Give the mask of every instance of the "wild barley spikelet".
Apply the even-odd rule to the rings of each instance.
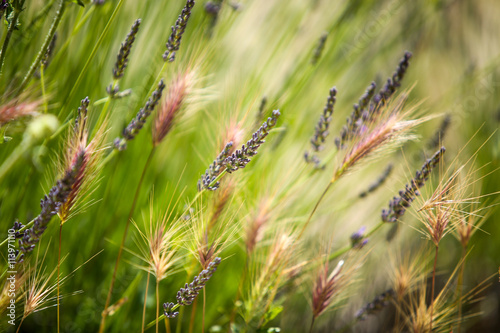
[[[123,138],[116,138],[114,142],[115,148],[121,151],[125,150],[127,146],[127,141],[133,140],[140,130],[141,130],[150,114],[153,112],[156,106],[161,98],[165,85],[162,78],[159,82],[157,90],[154,91],[151,96],[142,109],[140,109],[136,116],[123,131]]]
[[[392,164],[389,164],[383,172],[376,181],[371,184],[367,189],[359,194],[359,197],[362,198],[366,197],[369,194],[373,192],[383,185],[392,172],[393,166]]]
[[[90,101],[87,97],[82,100],[77,112],[74,126],[70,131],[67,143],[65,147],[65,155],[62,161],[61,170],[66,170],[72,165],[79,154],[83,153],[84,159],[67,199],[61,206],[58,212],[62,224],[69,220],[76,210],[76,208],[88,194],[92,193],[93,187],[96,183],[96,179],[99,173],[101,159],[103,151],[103,144],[105,136],[105,131],[106,125],[101,127],[90,141],[88,138],[89,134],[87,120],[87,114]]]
[[[176,22],[174,26],[171,27],[172,31],[170,36],[166,45],[167,50],[163,56],[164,61],[173,62],[175,59],[176,51],[178,51],[180,46],[181,40],[186,28],[187,23],[191,14],[191,10],[195,4],[195,0],[187,0],[186,4],[183,9]]]
[[[208,265],[207,269],[202,270],[199,275],[195,276],[192,282],[188,284],[186,283],[184,287],[179,290],[176,297],[177,301],[177,304],[171,303],[164,303],[164,312],[165,316],[169,318],[174,318],[179,314],[174,310],[181,306],[191,305],[198,295],[200,291],[204,288],[206,284],[216,270],[221,261],[221,257],[217,257]]]
[[[153,145],[156,146],[164,139],[171,129],[176,119],[179,115],[183,108],[184,101],[189,93],[190,87],[190,78],[189,74],[179,74],[175,80],[171,82],[168,92],[164,98],[156,115],[152,128]]]
[[[435,153],[432,157],[425,162],[420,171],[417,171],[415,177],[411,180],[410,184],[406,184],[405,190],[399,191],[399,196],[390,201],[389,205],[389,209],[384,209],[381,214],[383,222],[395,222],[402,216],[403,216],[406,210],[411,204],[415,197],[419,195],[419,188],[423,187],[433,168],[437,166],[445,151],[445,147],[443,147]]]
[[[35,115],[38,108],[40,104],[40,101],[30,101],[32,102],[25,101],[21,101],[14,99],[0,106],[0,126],[5,124],[9,122],[26,116]]]
[[[312,298],[312,302],[313,316],[315,318],[319,317],[323,312],[327,310],[332,303],[332,298],[340,291],[341,287],[340,281],[343,279],[341,273],[344,262],[342,259],[337,265],[335,269],[328,275],[328,265],[326,264],[321,270],[318,275],[314,286]]]
[[[214,162],[210,166],[202,176],[198,182],[198,191],[207,190],[216,190],[220,185],[217,179],[224,171],[230,173],[246,166],[250,161],[250,157],[255,156],[260,145],[264,143],[264,138],[268,135],[270,130],[275,126],[280,114],[279,110],[275,110],[272,114],[253,135],[251,139],[247,141],[247,145],[243,144],[241,148],[236,150],[231,155],[230,153],[233,143],[229,142],[222,151]]]

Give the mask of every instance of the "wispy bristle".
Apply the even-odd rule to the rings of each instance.
[[[156,116],[152,129],[153,146],[157,146],[165,138],[171,129],[183,108],[183,106],[190,89],[190,76],[189,72],[184,74],[179,74],[176,79],[172,81],[169,87],[168,92],[164,97]]]

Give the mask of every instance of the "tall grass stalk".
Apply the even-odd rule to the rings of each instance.
[[[14,14],[9,25],[4,38],[2,48],[0,52],[0,78],[2,75],[3,71],[2,71],[7,51],[8,46],[13,32],[16,28],[20,14],[22,12],[25,1],[26,0],[21,0],[17,1],[17,6],[15,3],[13,6]]]
[[[40,64],[44,56],[45,56],[53,38],[65,12],[67,4],[67,0],[61,0],[57,11],[52,24],[46,36],[41,48],[32,64],[19,87],[17,90],[17,95],[24,91],[30,81],[33,77],[33,75]]]
[[[135,192],[131,208],[126,222],[125,227],[114,268],[111,282],[104,308],[102,315],[99,331],[101,333],[105,332],[105,326],[106,318],[108,313],[107,310],[110,304],[111,299],[114,286],[116,278],[116,275],[121,258],[124,246],[127,236],[128,229],[132,218],[139,195],[142,184],[147,170],[153,158],[155,150],[155,147],[153,147],[150,152],[147,159],[145,164],[138,184]]]

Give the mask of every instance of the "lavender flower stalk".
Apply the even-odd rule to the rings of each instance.
[[[151,96],[142,109],[140,109],[136,116],[123,131],[123,138],[116,138],[114,142],[115,148],[121,151],[125,150],[127,146],[127,142],[135,138],[135,137],[144,125],[148,117],[154,110],[156,106],[161,98],[165,85],[162,78],[159,83],[157,90],[154,91]]]
[[[198,191],[207,190],[215,191],[219,186],[219,180],[225,172],[231,173],[241,168],[244,168],[250,161],[250,157],[255,156],[259,147],[265,142],[264,138],[268,135],[270,130],[275,126],[280,114],[279,110],[275,110],[272,114],[252,136],[252,137],[247,143],[242,145],[241,149],[238,149],[231,154],[230,153],[233,143],[229,142],[217,158],[210,166],[202,176],[198,182]]]
[[[179,290],[176,297],[177,299],[177,304],[171,303],[173,302],[164,303],[164,312],[165,316],[169,318],[173,318],[178,315],[177,308],[181,306],[191,305],[198,295],[200,291],[204,288],[206,284],[216,270],[221,261],[221,257],[217,257],[208,265],[207,269],[201,271],[199,275],[195,276],[192,282],[188,284],[186,283],[184,287]]]
[[[312,150],[315,152],[321,151],[324,147],[323,145],[329,133],[328,129],[331,121],[335,103],[336,101],[336,96],[337,92],[336,87],[330,89],[326,104],[318,123],[315,128],[315,133],[310,141],[312,146]],[[307,163],[313,162],[318,168],[320,161],[318,157],[306,151],[304,157]]]
[[[324,49],[328,35],[328,33],[326,32],[324,32],[318,41],[317,47],[315,49],[311,62],[312,65],[316,65],[319,60],[320,59]]]
[[[266,141],[262,140],[268,135],[270,130],[276,125],[278,117],[280,116],[279,110],[275,110],[272,114],[262,126],[253,134],[251,139],[247,143],[242,145],[241,149],[236,150],[231,156],[227,157],[225,161],[226,167],[227,172],[231,173],[245,167],[250,161],[250,157],[257,155],[257,149]]]
[[[376,181],[371,184],[367,189],[359,194],[359,197],[362,198],[366,197],[369,194],[373,192],[383,185],[392,172],[393,166],[392,164],[389,164],[383,172]]]
[[[419,195],[419,188],[423,187],[431,172],[438,164],[445,152],[445,148],[441,147],[432,157],[425,162],[420,171],[416,171],[416,176],[411,180],[410,184],[406,184],[405,190],[399,191],[399,196],[390,201],[389,205],[389,209],[383,209],[381,214],[383,222],[396,222],[399,218],[403,216],[406,210],[411,204],[415,197]]]
[[[394,290],[390,289],[381,294],[376,296],[372,302],[368,303],[359,310],[355,314],[356,319],[363,320],[365,319],[367,315],[374,314],[380,311],[387,306],[390,300],[392,300],[395,296]]]
[[[126,37],[126,39],[122,43],[119,51],[117,56],[117,60],[114,67],[112,71],[114,79],[117,80],[123,77],[126,68],[128,64],[128,60],[130,53],[141,23],[141,19],[137,19],[133,24],[130,31]]]
[[[216,180],[221,173],[225,170],[225,160],[230,154],[233,144],[232,140],[231,142],[227,143],[225,147],[209,167],[206,171],[204,175],[202,176],[198,182],[198,191],[205,189],[213,191],[219,188],[220,182]]]
[[[23,237],[19,240],[20,251],[24,254],[32,251],[47,227],[52,217],[57,214],[61,206],[65,203],[80,172],[81,168],[85,161],[85,151],[81,151],[76,157],[70,169],[68,169],[62,178],[58,180],[56,184],[41,201],[41,212],[34,220],[34,225],[25,231]]]
[[[353,109],[354,109],[349,117],[347,118],[346,123],[341,130],[339,137],[335,139],[335,143],[338,149],[344,148],[346,142],[356,135],[359,129],[362,125],[362,115],[366,114],[370,101],[375,93],[376,85],[373,81],[366,90],[364,94],[360,98],[358,104],[354,104]]]
[[[176,51],[178,51],[180,46],[181,40],[186,28],[187,23],[191,14],[192,9],[195,4],[195,0],[187,0],[186,4],[183,9],[176,22],[174,26],[171,26],[172,32],[170,36],[166,45],[167,50],[163,56],[164,61],[173,62],[175,59]]]
[[[371,107],[370,113],[372,114],[378,112],[380,106],[384,105],[387,101],[401,85],[401,82],[403,79],[409,66],[409,61],[413,54],[407,51],[406,51],[403,57],[400,61],[396,70],[393,74],[391,78],[388,79],[384,87],[373,97],[373,101]]]

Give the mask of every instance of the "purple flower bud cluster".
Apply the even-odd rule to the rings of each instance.
[[[77,178],[81,168],[85,161],[85,152],[83,149],[77,156],[75,161],[72,166],[56,184],[41,201],[41,212],[34,220],[33,226],[25,231],[22,237],[19,241],[20,250],[24,254],[32,251],[47,227],[52,217],[57,214],[60,208],[66,201]]]
[[[156,106],[161,98],[165,85],[162,78],[159,83],[157,90],[154,91],[149,99],[146,103],[144,107],[138,112],[136,116],[122,132],[123,138],[116,138],[114,142],[115,148],[121,151],[125,150],[127,146],[127,141],[133,140],[140,130],[141,130],[150,114],[153,112]]]
[[[250,161],[250,157],[255,156],[260,145],[266,141],[262,140],[268,135],[270,130],[275,126],[280,114],[279,110],[275,110],[272,114],[252,136],[250,140],[239,149],[235,150],[231,155],[230,153],[233,143],[229,142],[222,151],[214,162],[210,166],[198,182],[198,191],[207,190],[215,191],[220,185],[218,181],[216,181],[218,176],[224,171],[231,173],[241,168],[244,168]]]
[[[371,302],[362,307],[361,309],[356,312],[355,317],[359,320],[365,320],[366,316],[371,314],[375,314],[380,311],[389,304],[389,301],[395,297],[395,293],[391,288],[383,293],[375,297],[375,299]]]
[[[202,191],[204,189],[214,191],[220,186],[220,182],[214,182],[221,172],[225,170],[225,160],[230,154],[233,144],[232,140],[231,142],[227,143],[225,147],[209,167],[201,178],[198,182],[198,191]]]
[[[174,26],[171,27],[172,31],[170,36],[166,45],[167,50],[163,56],[164,61],[173,62],[175,59],[176,51],[178,51],[181,43],[182,35],[184,34],[187,23],[191,14],[192,9],[195,4],[195,0],[187,0],[186,4],[183,9],[176,22]]]
[[[383,88],[373,97],[373,101],[370,113],[378,112],[379,106],[384,105],[389,98],[393,95],[397,88],[399,88],[409,66],[409,61],[412,56],[410,52],[406,51],[403,57],[400,61],[396,70],[393,74],[391,78],[389,78]]]
[[[226,158],[225,163],[227,172],[231,173],[245,167],[250,161],[250,157],[255,156],[259,147],[265,142],[264,139],[269,133],[270,130],[275,126],[280,115],[279,110],[274,110],[272,114],[255,133],[253,133],[252,137],[247,143],[242,145],[241,149],[237,149],[232,155]]]
[[[310,140],[312,147],[313,152],[317,152],[321,151],[324,147],[323,145],[329,133],[328,129],[331,121],[335,103],[337,91],[336,87],[330,88],[329,95],[325,107],[315,128],[315,132],[314,136]],[[307,150],[304,154],[305,161],[308,163],[314,163],[316,168],[321,168],[320,165],[321,161],[318,156],[308,151]]]
[[[344,148],[346,142],[353,138],[359,131],[363,124],[363,118],[367,118],[368,111],[367,111],[369,104],[375,93],[376,86],[375,82],[372,82],[365,92],[360,98],[358,104],[354,104],[352,113],[346,120],[346,125],[341,129],[340,136],[335,139],[335,143],[338,149]]]
[[[336,86],[330,89],[326,104],[318,123],[315,128],[315,134],[311,140],[312,150],[316,152],[320,151],[324,148],[323,143],[324,145],[325,140],[329,133],[328,129],[331,121],[335,103],[337,91]]]
[[[445,148],[441,147],[432,157],[425,162],[420,171],[417,171],[415,177],[411,180],[410,184],[407,184],[404,190],[399,191],[399,196],[393,198],[389,204],[389,209],[383,209],[381,215],[383,222],[396,222],[405,213],[407,208],[409,207],[416,196],[420,195],[418,189],[424,186],[431,172],[438,164],[445,152]]]
[[[130,31],[121,45],[119,52],[117,56],[117,60],[114,67],[112,71],[114,79],[116,80],[122,77],[127,66],[130,53],[133,44],[135,40],[136,35],[138,32],[141,23],[141,19],[137,19],[133,24]]]
[[[221,257],[217,257],[208,265],[207,269],[203,270],[199,275],[195,276],[192,282],[188,284],[186,283],[184,287],[179,290],[176,297],[177,299],[177,304],[171,303],[173,302],[164,303],[164,313],[166,317],[171,318],[176,317],[179,313],[178,311],[174,311],[180,306],[191,305],[198,295],[200,291],[204,288],[206,284],[216,270],[221,261]]]
[[[379,188],[381,186],[382,186],[392,172],[393,166],[392,164],[389,164],[383,172],[376,181],[371,184],[367,189],[359,194],[359,197],[362,198],[366,197],[369,194],[373,192]]]
[[[366,227],[364,226],[359,229],[359,230],[352,234],[350,238],[351,240],[351,244],[352,248],[359,249],[363,248],[368,242],[370,240],[367,238],[365,238],[365,235]]]

